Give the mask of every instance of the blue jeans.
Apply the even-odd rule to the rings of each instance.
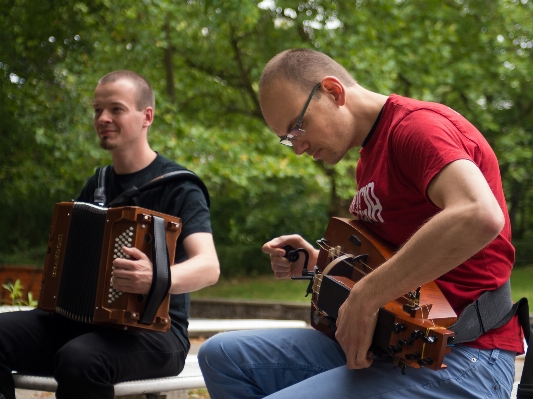
[[[462,345],[455,346],[445,358],[447,369],[436,371],[425,368],[416,369],[408,367],[404,376],[398,368],[393,369],[392,360],[375,358],[370,368],[350,371],[345,365],[345,356],[340,346],[321,333],[311,329],[279,329],[230,332],[216,335],[201,345],[198,357],[211,399],[267,398],[271,399],[348,398],[398,399],[403,398],[480,398],[509,399],[514,379],[514,367],[515,353],[496,349],[490,350],[481,350]]]

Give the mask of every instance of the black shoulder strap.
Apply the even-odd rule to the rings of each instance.
[[[455,332],[454,344],[472,341],[487,331],[498,328],[504,325],[516,314],[523,330],[525,339],[528,344],[525,360],[520,383],[518,386],[517,399],[533,399],[533,332],[531,328],[529,316],[529,308],[527,298],[522,298],[513,305],[510,290],[510,281],[508,280],[505,284],[496,290],[485,292],[475,301],[464,309],[456,323],[448,328]]]
[[[97,170],[97,186],[94,193],[94,202],[101,206],[105,206],[107,200],[105,190],[105,184],[106,176],[109,168],[109,164]]]
[[[524,304],[523,299],[513,304],[511,297],[510,281],[508,281],[496,290],[484,292],[478,299],[467,306],[462,312],[456,322],[448,328],[455,333],[454,345],[456,344],[473,341],[486,332],[500,327],[507,323],[518,311]],[[525,303],[527,308],[527,299]]]
[[[526,399],[533,398],[533,332],[531,329],[529,314],[528,302],[526,298],[522,298],[519,302],[523,302],[517,313],[521,324],[524,330],[524,335],[528,346],[524,362],[520,383],[518,386],[517,395],[517,399]]]
[[[109,203],[109,207],[115,207],[120,206],[125,203],[130,199],[137,196],[143,192],[175,181],[184,180],[192,181],[200,187],[206,199],[208,207],[210,206],[210,200],[208,191],[202,180],[194,173],[188,170],[180,170],[178,171],[170,172],[155,178],[138,188],[134,186],[122,193]]]

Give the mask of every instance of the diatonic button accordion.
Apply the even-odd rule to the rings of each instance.
[[[181,228],[181,220],[176,217],[134,206],[107,208],[83,202],[62,202],[55,205],[48,243],[38,304],[38,308],[48,311],[56,312],[76,321],[103,325],[125,329],[167,331],[170,327],[169,305],[170,297],[167,290],[163,293],[164,297],[148,324],[142,317],[147,308],[147,295],[122,292],[114,288],[111,283],[114,258],[129,258],[123,251],[123,247],[135,247],[147,255],[150,260],[154,263],[154,222],[164,223],[164,238],[167,247],[168,265],[173,264],[177,241]]]

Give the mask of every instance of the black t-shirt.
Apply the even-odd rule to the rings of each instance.
[[[184,180],[170,183],[164,186],[155,188],[142,193],[120,206],[137,206],[179,217],[182,222],[182,230],[179,236],[174,263],[179,263],[188,259],[183,247],[183,240],[191,234],[201,232],[212,233],[209,209],[205,196],[198,185],[188,180]],[[139,187],[157,177],[167,173],[179,170],[187,170],[182,166],[177,164],[158,154],[155,160],[145,168],[132,174],[120,175],[116,174],[111,166],[106,174],[106,182],[105,186],[107,201],[110,202],[124,191],[134,186]],[[171,330],[183,343],[185,347],[190,348],[187,331],[190,303],[190,295],[186,293],[177,295],[171,295],[170,304]],[[76,200],[82,202],[94,202],[94,192],[97,186],[97,175],[95,174],[89,180]]]

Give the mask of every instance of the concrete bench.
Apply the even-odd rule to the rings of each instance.
[[[188,329],[190,337],[196,337],[200,336],[207,337],[222,332],[240,330],[274,329],[281,328],[303,328],[310,327],[305,321],[297,320],[282,320],[260,319],[189,319],[189,325]]]
[[[115,396],[120,397],[138,395],[144,395],[148,399],[170,399],[187,398],[187,391],[191,389],[205,388],[205,383],[195,355],[189,355],[186,359],[184,370],[177,376],[162,378],[130,381],[119,383],[115,385]],[[45,377],[25,375],[20,375],[15,372],[13,376],[15,383],[15,387],[19,389],[50,392],[55,392],[57,388],[57,383],[53,377]],[[171,393],[173,391],[179,391]]]
[[[514,383],[513,388],[510,399],[516,399],[517,397],[517,391],[519,383],[518,381]]]

